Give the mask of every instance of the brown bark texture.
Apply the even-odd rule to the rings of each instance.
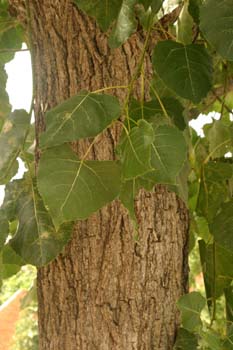
[[[151,193],[141,190],[135,201],[135,205],[139,226],[139,238],[135,239],[134,231],[127,212],[117,200],[96,213],[87,220],[76,222],[72,239],[59,257],[47,266],[39,269],[38,276],[39,326],[40,350],[172,350],[179,321],[176,301],[187,289],[187,248],[188,214],[184,204],[174,194],[169,192],[162,186],[158,186]],[[35,92],[35,107],[37,135],[45,128],[46,122],[44,116],[46,110],[84,89],[91,91],[108,86],[127,85],[136,69],[144,42],[146,36],[141,32],[136,33],[120,48],[111,51],[107,44],[107,36],[100,31],[94,20],[84,14],[69,0],[27,0],[29,18],[27,22],[31,32],[31,37]],[[121,125],[117,125],[106,131],[98,140],[90,153],[90,159],[114,159],[113,149],[119,139]],[[150,48],[145,56],[145,76],[152,77]],[[72,145],[81,157],[89,145],[89,141],[83,141]],[[109,91],[124,101],[126,92],[121,89]],[[135,89],[135,96],[139,95],[140,79]],[[146,88],[145,98],[148,98],[148,88]]]

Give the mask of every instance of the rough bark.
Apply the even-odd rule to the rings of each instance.
[[[140,191],[135,203],[139,227],[139,239],[135,240],[133,229],[126,211],[119,202],[115,201],[95,214],[86,221],[78,222],[75,226],[72,239],[62,254],[52,263],[38,270],[39,331],[40,337],[40,350],[134,350],[167,350],[172,349],[179,321],[179,315],[176,306],[176,301],[187,289],[187,246],[188,214],[184,205],[173,193],[169,193],[164,186],[157,186],[153,192]],[[136,68],[144,41],[144,35],[140,32],[136,34],[121,48],[111,51],[108,47],[106,37],[99,29],[95,22],[79,11],[70,0],[28,0],[35,87],[36,122],[37,134],[45,127],[44,112],[81,89],[95,90],[102,87],[128,84]],[[94,147],[90,155],[91,159],[114,159],[113,148],[119,138],[120,126],[118,125],[104,133]],[[81,142],[73,147],[81,156],[85,150],[89,142]],[[145,75],[151,77],[150,53],[146,56]],[[126,92],[121,90],[113,91],[123,101]]]

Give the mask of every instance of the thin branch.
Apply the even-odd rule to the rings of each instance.
[[[29,49],[0,49],[0,54],[3,53],[9,53],[20,52],[29,51]]]

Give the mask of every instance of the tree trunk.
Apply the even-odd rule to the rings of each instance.
[[[179,316],[176,306],[176,301],[187,289],[187,247],[188,215],[185,206],[174,194],[169,192],[162,186],[157,186],[152,193],[141,190],[135,202],[136,211],[139,224],[139,239],[135,240],[133,229],[126,211],[117,200],[91,216],[88,220],[76,223],[72,239],[61,255],[54,262],[38,270],[39,331],[41,350],[167,350],[172,349],[179,321]],[[43,130],[45,125],[44,112],[82,89],[94,90],[108,86],[127,85],[135,71],[144,41],[144,34],[136,33],[123,47],[111,51],[107,44],[106,35],[102,33],[93,20],[77,10],[70,0],[28,0],[29,27],[31,31],[32,54],[34,71],[37,135]],[[116,125],[111,130],[107,130],[94,147],[91,155],[91,159],[114,159],[113,148],[119,138],[120,126]],[[73,145],[75,150],[82,156],[88,144],[86,140]],[[147,53],[145,67],[146,76],[151,77],[150,53]],[[110,91],[123,100],[126,92],[120,89]],[[147,90],[145,98],[149,98]],[[135,94],[139,88],[139,82]]]

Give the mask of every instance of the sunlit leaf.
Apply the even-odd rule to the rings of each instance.
[[[189,9],[189,2],[185,2],[180,14],[178,21],[177,28],[177,40],[184,44],[191,44],[192,40],[193,32],[193,19],[189,12],[188,7]]]
[[[115,48],[119,46],[127,40],[132,33],[136,31],[137,26],[137,22],[135,16],[134,7],[136,3],[136,0],[123,0],[122,6],[119,13],[116,23],[109,38],[109,45],[111,48]]]
[[[15,165],[15,161],[21,150],[23,146],[25,139],[30,123],[30,117],[28,113],[24,110],[17,110],[10,114],[10,115],[6,120],[1,131],[0,138],[0,183],[2,184],[9,180],[9,174],[11,174],[12,168],[14,166],[17,172],[17,168]]]
[[[180,96],[196,103],[200,102],[207,94],[211,87],[212,73],[212,61],[204,46],[195,44],[185,45],[167,40],[158,43],[154,49],[153,58],[153,66],[155,70],[166,85]]]
[[[224,58],[229,60],[233,60],[233,11],[232,0],[208,0],[203,3],[201,8],[200,19],[200,24],[201,30],[203,34],[206,38],[213,46],[220,55]]]
[[[151,146],[154,139],[154,132],[153,127],[149,123],[144,120],[138,120],[138,126],[132,128],[127,135],[124,131],[124,136],[121,141],[118,147],[118,151],[120,156],[120,160],[122,164],[122,174],[124,179],[128,179],[136,177],[145,173],[152,170],[151,163]]]
[[[219,350],[223,350],[222,345],[222,340],[219,335],[218,333],[214,333],[214,332],[210,330],[207,332],[208,331],[203,331],[200,333],[202,340],[202,344],[204,347],[204,349]]]
[[[56,227],[58,227],[62,222],[78,219],[84,219],[117,197],[120,191],[120,168],[117,162],[113,161],[80,161],[67,144],[59,147],[55,147],[47,150],[43,153],[40,161],[38,179],[38,186],[45,203],[51,214]]]
[[[120,115],[120,106],[118,100],[113,96],[101,94],[96,94],[83,91],[78,95],[72,97],[49,111],[46,115],[46,132],[42,134],[40,142],[41,147],[48,147],[58,145],[69,141],[73,141],[84,138],[93,137],[97,135],[110,125],[112,121],[117,119]]]
[[[177,303],[179,309],[180,309],[182,317],[182,326],[186,329],[190,331],[193,331],[197,329],[201,324],[200,314],[206,303],[205,299],[200,293],[196,292],[192,292],[190,293],[185,295],[181,297]]]

